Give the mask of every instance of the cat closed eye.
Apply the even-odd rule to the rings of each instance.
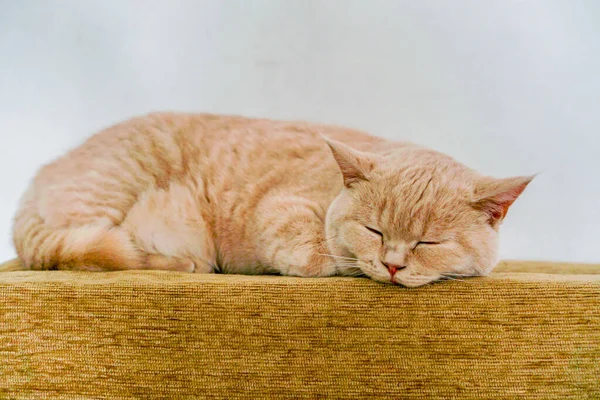
[[[428,245],[437,245],[441,244],[441,242],[429,241],[419,241],[415,246],[415,248],[421,245],[425,246]]]
[[[366,226],[365,227],[366,229],[373,233],[382,237],[383,237],[383,234],[379,231],[370,227]]]

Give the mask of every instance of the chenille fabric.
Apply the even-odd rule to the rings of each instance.
[[[299,278],[275,276],[204,275],[149,271],[131,271],[104,273],[15,271],[0,273],[0,399],[176,399],[183,398],[238,399],[260,398],[271,399],[596,399],[600,398],[600,267],[560,265],[503,262],[491,277],[446,282],[413,289],[377,283],[363,278]]]

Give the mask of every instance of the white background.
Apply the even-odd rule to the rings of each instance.
[[[512,209],[504,225],[501,252],[503,258],[600,262],[600,1],[547,0],[541,1],[487,0],[408,1],[347,0],[159,0],[0,0],[0,260],[14,256],[10,238],[11,219],[19,198],[36,169],[101,128],[131,116],[157,110],[204,111],[327,122],[364,129],[381,136],[409,140],[436,148],[489,175],[504,176],[541,172]]]

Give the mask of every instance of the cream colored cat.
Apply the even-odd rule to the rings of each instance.
[[[15,219],[14,242],[19,256],[29,269],[73,269],[95,271],[130,269],[158,269],[203,273],[217,272],[251,274],[277,273],[306,277],[365,274],[375,280],[415,287],[449,276],[486,275],[497,262],[498,229],[509,208],[533,177],[498,179],[484,177],[440,153],[410,144],[393,142],[348,129],[304,123],[271,121],[228,116],[162,113],[133,119],[102,131],[65,156],[42,168],[24,197]]]

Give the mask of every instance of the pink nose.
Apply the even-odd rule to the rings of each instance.
[[[389,264],[384,262],[381,263],[387,268],[390,273],[391,278],[392,280],[397,271],[398,271],[403,269],[407,267],[393,264]]]

